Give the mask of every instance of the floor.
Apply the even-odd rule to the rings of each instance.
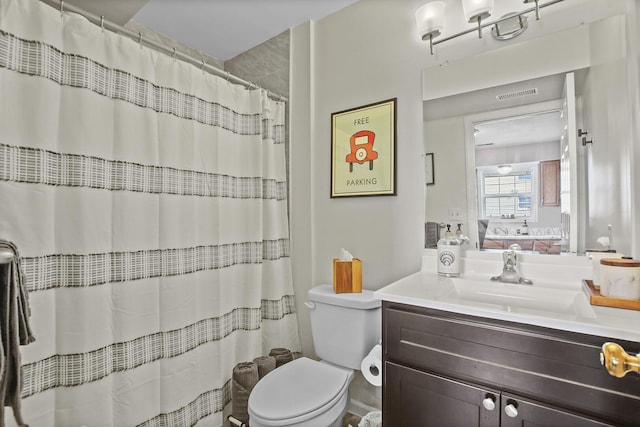
[[[359,422],[360,422],[361,417],[354,414],[348,412],[343,419],[342,427],[349,427],[349,426],[353,427],[357,427]]]

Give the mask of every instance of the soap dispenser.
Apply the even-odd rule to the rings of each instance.
[[[460,275],[460,250],[462,241],[451,233],[451,225],[447,223],[447,230],[444,237],[439,240],[437,246],[437,269],[439,275],[450,277],[456,277]]]
[[[455,237],[459,240],[460,240],[461,245],[464,243],[468,243],[469,239],[468,236],[464,235],[461,229],[462,228],[462,224],[460,223],[457,224],[457,229],[455,233]]]
[[[521,234],[523,235],[527,235],[529,234],[528,223],[527,225],[527,220],[525,219],[523,224]]]

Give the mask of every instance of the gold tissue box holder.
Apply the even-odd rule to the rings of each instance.
[[[341,261],[335,258],[333,260],[333,288],[335,293],[362,293],[362,261],[356,258],[351,261]]]

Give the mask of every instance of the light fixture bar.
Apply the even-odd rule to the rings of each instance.
[[[548,2],[543,4],[539,4],[536,1],[536,6],[527,9],[515,14],[488,22],[478,23],[478,26],[469,29],[452,35],[442,39],[436,41],[432,41],[431,44],[434,46],[439,44],[456,38],[470,33],[481,31],[481,29],[487,27],[492,26],[500,22],[527,14],[535,11],[537,18],[539,17],[538,13],[539,9],[547,7],[564,1],[565,0],[552,0]]]

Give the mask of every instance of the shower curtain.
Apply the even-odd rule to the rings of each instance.
[[[60,12],[36,0],[0,0],[0,237],[18,245],[29,292],[34,343],[22,347],[23,414],[29,426],[162,426],[223,425],[223,411],[231,398],[231,375],[234,365],[268,353],[274,346],[300,351],[290,266],[285,161],[284,104],[270,100],[262,90],[249,90],[94,25],[77,14]],[[11,410],[7,408],[6,425],[13,425]]]

